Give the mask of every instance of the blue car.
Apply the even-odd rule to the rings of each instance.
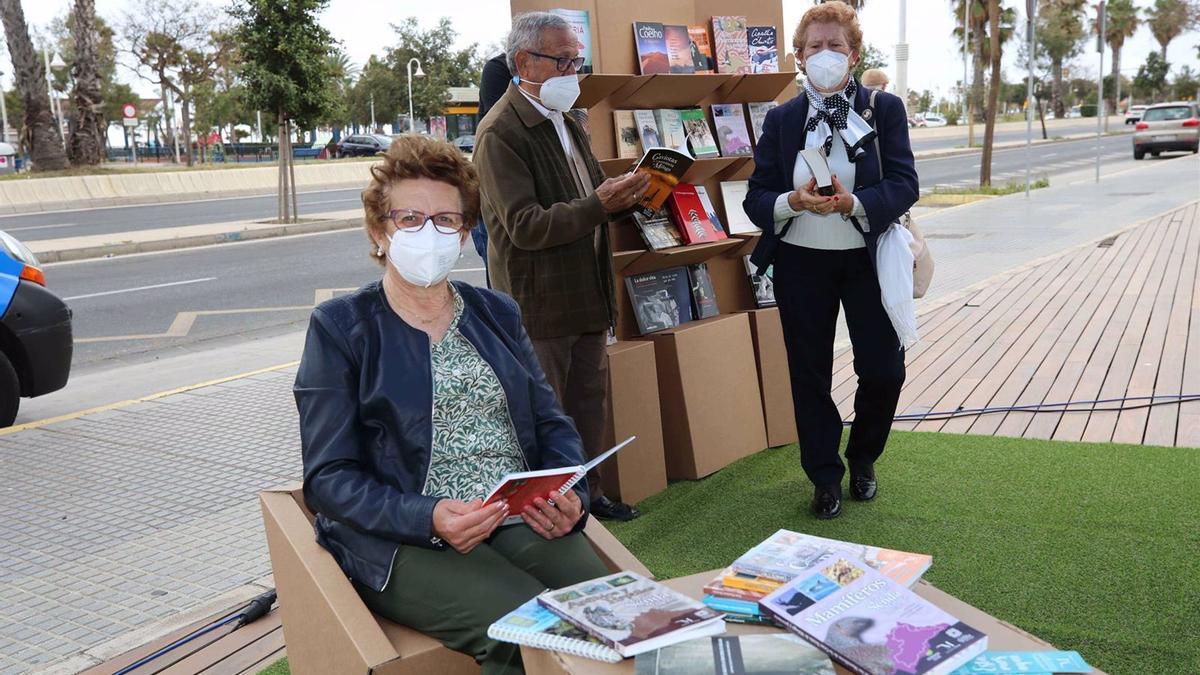
[[[64,388],[69,376],[73,349],[71,311],[61,299],[45,287],[45,277],[34,254],[25,246],[5,232],[0,231],[0,428],[10,426],[16,418],[21,397],[34,397]]]

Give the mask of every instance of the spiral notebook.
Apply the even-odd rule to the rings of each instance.
[[[540,605],[535,597],[489,626],[487,633],[489,638],[504,642],[567,653],[610,663],[615,663],[623,660],[620,654]]]

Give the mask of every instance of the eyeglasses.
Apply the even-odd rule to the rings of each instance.
[[[393,209],[386,214],[400,232],[415,233],[421,231],[427,222],[432,222],[436,231],[445,234],[453,234],[461,232],[465,223],[465,216],[458,212],[443,212],[427,215],[419,211],[408,209]]]
[[[586,58],[581,56],[573,58],[565,57],[558,57],[530,51],[527,51],[530,55],[555,61],[558,72],[565,73],[572,65],[577,72],[584,64]]]

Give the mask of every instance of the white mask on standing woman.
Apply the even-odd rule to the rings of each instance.
[[[459,232],[448,234],[439,232],[428,218],[422,228],[416,232],[397,231],[394,235],[386,235],[390,243],[387,258],[400,275],[408,282],[421,287],[428,288],[442,281],[449,275],[462,252],[463,242]]]
[[[849,57],[842,53],[830,50],[824,50],[807,58],[804,63],[806,75],[816,88],[820,90],[829,91],[839,86],[849,71]]]

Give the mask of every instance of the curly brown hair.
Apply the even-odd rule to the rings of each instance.
[[[809,26],[814,23],[825,23],[839,24],[844,29],[846,38],[851,51],[861,51],[863,36],[855,10],[849,5],[844,2],[835,0],[813,6],[805,12],[793,35],[793,49],[798,52],[802,51],[805,37]]]
[[[479,215],[480,204],[478,175],[472,162],[451,143],[416,134],[405,134],[395,139],[382,157],[382,161],[370,167],[372,179],[361,195],[364,208],[364,225],[371,247],[370,256],[382,267],[387,257],[378,255],[376,241],[371,235],[386,233],[389,195],[394,184],[405,180],[427,178],[457,187],[460,195],[465,231],[474,228]]]

